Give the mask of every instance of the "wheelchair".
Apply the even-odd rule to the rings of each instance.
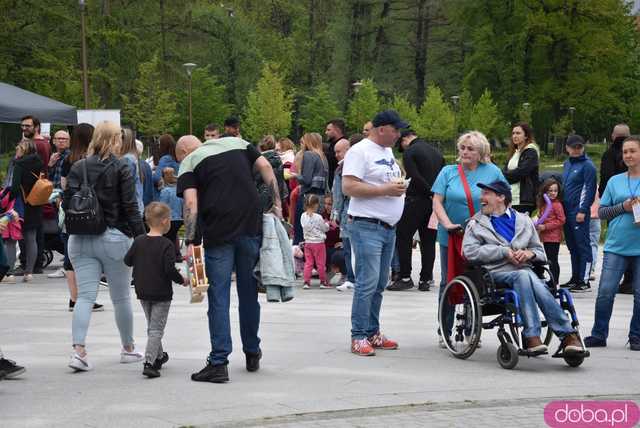
[[[470,264],[462,275],[456,277],[446,285],[440,301],[438,319],[443,340],[448,351],[456,358],[467,359],[473,354],[478,346],[482,331],[497,328],[497,336],[500,342],[497,352],[497,359],[500,366],[505,369],[513,369],[517,365],[520,356],[533,357],[548,353],[527,351],[523,330],[524,324],[520,314],[519,295],[506,285],[494,282],[488,270],[482,266]],[[563,355],[562,343],[552,358],[563,358],[568,366],[579,367],[589,355],[578,330],[579,324],[572,297],[568,290],[557,287],[551,273],[545,264],[536,264],[533,269],[537,276],[545,282],[549,290],[560,303],[562,309],[567,313],[583,347],[584,351],[578,354]],[[548,346],[553,338],[553,333],[545,321],[541,321],[543,343]],[[494,317],[485,322],[484,317]]]

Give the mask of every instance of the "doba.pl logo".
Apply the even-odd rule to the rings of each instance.
[[[636,403],[632,401],[555,401],[550,403],[545,407],[544,414],[545,423],[552,428],[629,428],[635,426],[640,419],[640,409]]]

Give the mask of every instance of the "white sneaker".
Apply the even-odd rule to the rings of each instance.
[[[71,356],[68,366],[73,369],[77,371],[89,371],[93,369],[92,364],[88,360],[86,353],[84,357],[82,357],[75,351]]]
[[[48,278],[64,278],[66,275],[65,271],[62,267],[54,272],[47,275]]]
[[[135,363],[143,360],[144,359],[144,355],[138,352],[134,349],[134,350],[130,352],[123,349],[121,352],[121,358],[120,362],[124,364],[131,363]]]
[[[7,275],[9,276],[5,276],[2,280],[2,282],[11,284],[15,284],[16,282],[16,277],[13,275]]]
[[[339,285],[341,283],[342,279],[342,275],[340,272],[336,272],[338,273],[334,274],[329,282],[330,285],[335,286]]]
[[[341,292],[351,290],[354,288],[354,284],[353,283],[349,281],[345,281],[342,285],[336,287],[336,290],[341,291]]]

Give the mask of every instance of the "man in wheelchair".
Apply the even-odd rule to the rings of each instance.
[[[512,198],[510,186],[503,181],[496,181],[490,184],[477,184],[482,189],[481,200],[481,211],[471,218],[466,228],[463,241],[463,255],[469,262],[482,264],[489,272],[494,282],[504,284],[513,289],[519,296],[522,320],[524,324],[523,333],[525,340],[522,347],[533,354],[546,353],[547,348],[540,337],[542,327],[536,304],[544,315],[549,327],[560,339],[564,355],[580,354],[584,351],[582,344],[568,317],[545,284],[533,271],[533,262],[546,262],[546,255],[533,223],[529,217],[510,208]]]

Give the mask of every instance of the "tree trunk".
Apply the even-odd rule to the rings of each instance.
[[[316,74],[318,42],[316,38],[315,26],[316,20],[316,14],[317,0],[309,0],[309,24],[308,22],[309,30],[309,43],[310,47],[309,54],[309,66],[307,79],[309,87],[312,87],[314,83],[314,78]]]
[[[429,9],[428,0],[418,0],[416,15],[416,38],[414,62],[414,74],[416,81],[416,106],[420,107],[424,101],[426,88],[426,73],[427,47],[429,31],[428,23],[429,17]]]
[[[168,61],[166,43],[166,35],[165,12],[165,0],[159,0],[160,10],[160,21],[161,43],[161,68],[163,80],[164,80],[166,84],[167,77],[167,67]]]

